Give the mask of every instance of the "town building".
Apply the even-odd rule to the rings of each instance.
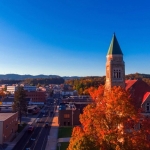
[[[0,112],[4,112],[2,113],[7,112],[12,112],[13,110],[12,111],[12,106],[14,102],[14,97],[7,97],[5,98],[1,98],[0,103]]]
[[[106,65],[106,79],[105,88],[108,90],[112,88],[110,87],[116,86],[120,86],[130,92],[132,100],[132,103],[136,109],[142,108],[142,111],[147,113],[150,112],[150,97],[149,99],[150,86],[145,82],[141,79],[135,80],[125,80],[125,64],[123,60],[123,54],[118,42],[115,33],[112,38],[112,40],[110,44],[106,58],[107,58]]]
[[[18,87],[14,85],[10,86],[7,86],[7,92],[11,93],[12,94],[16,93],[15,92],[15,90],[16,92]]]
[[[28,103],[30,104],[41,105],[45,104],[46,100],[46,92],[40,91],[30,91],[28,92],[27,90],[26,94],[28,99],[29,98],[32,100]]]
[[[62,102],[65,103],[71,102],[76,104],[79,103],[86,103],[84,104],[88,103],[88,104],[92,102],[92,98],[89,96],[70,96],[66,98],[64,98],[63,97]]]
[[[59,105],[59,111],[58,120],[59,126],[70,126],[79,125],[80,123],[79,121],[80,109],[77,109],[74,104],[64,103],[63,103]]]
[[[14,97],[4,97],[0,99],[0,112],[2,113],[6,112],[4,113],[13,112],[12,106],[14,103]],[[30,102],[31,100],[31,99],[26,97],[25,99],[26,101],[27,106]]]
[[[0,144],[4,144],[2,143],[7,142],[9,141],[14,137],[18,129],[18,112],[14,113],[1,113],[0,116]]]
[[[59,126],[68,126],[79,125],[81,124],[79,120],[79,116],[82,112],[83,114],[83,108],[87,106],[89,104],[93,102],[91,98],[87,96],[72,96],[68,98],[62,99],[62,103],[60,103],[58,111],[58,120]]]
[[[73,96],[78,95],[77,91],[75,90],[62,90],[60,94],[64,97],[67,96]]]
[[[24,90],[29,91],[36,91],[37,87],[36,89],[36,86],[30,86],[24,85],[23,88]]]

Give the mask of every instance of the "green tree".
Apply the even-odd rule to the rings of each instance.
[[[50,89],[49,93],[50,97],[52,97],[54,93],[54,90]]]
[[[22,115],[27,113],[27,103],[25,97],[26,99],[26,93],[24,89],[22,88],[24,87],[18,86],[18,88],[16,92],[15,91],[14,99],[14,103],[12,107],[13,107],[13,111],[16,111],[14,112],[18,111],[20,123],[21,125],[21,121]]]

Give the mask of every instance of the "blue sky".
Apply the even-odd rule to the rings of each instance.
[[[119,43],[124,55],[126,74],[138,72],[141,73],[149,73],[150,64],[149,60],[150,56],[150,0],[128,0],[124,1],[116,0],[109,0],[105,1],[97,0],[32,0],[0,0],[0,74],[14,73],[21,74],[30,74],[35,75],[39,74],[67,76],[101,76],[105,75],[105,70],[106,56],[113,33],[115,32]]]

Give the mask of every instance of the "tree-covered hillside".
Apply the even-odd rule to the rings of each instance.
[[[72,85],[74,89],[78,91],[78,93],[82,95],[82,94],[85,95],[83,94],[88,94],[88,93],[87,89],[91,87],[95,87],[96,88],[100,86],[98,85],[104,85],[105,83],[105,79],[106,77],[104,76],[100,77],[95,76],[91,77],[83,77],[78,79],[66,80],[65,83],[68,84]],[[135,79],[139,79],[140,78],[144,81],[149,85],[150,85],[150,75],[144,74],[137,73],[133,74],[129,74],[125,76],[126,80],[131,79],[131,80]]]

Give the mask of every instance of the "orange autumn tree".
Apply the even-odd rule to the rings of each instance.
[[[5,97],[5,93],[2,91],[0,91],[0,96]]]
[[[104,86],[100,86],[98,89],[90,88],[89,92],[91,96],[94,100],[94,102],[84,108],[83,114],[80,115],[80,121],[82,125],[81,127],[74,127],[71,138],[69,146],[67,150],[150,150],[150,143],[148,139],[150,134],[150,120],[142,115],[134,109],[134,106],[129,102],[131,101],[129,93],[120,87],[114,87],[109,91],[104,90]]]

